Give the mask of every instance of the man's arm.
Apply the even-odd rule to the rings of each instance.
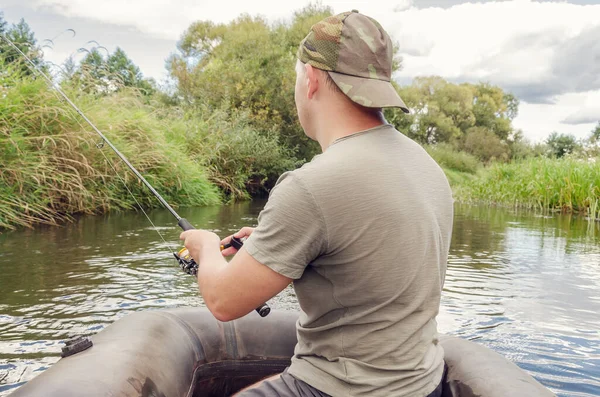
[[[220,241],[216,234],[201,230],[191,230],[182,233],[181,238],[185,240],[185,244],[198,266],[198,285],[206,305],[213,315],[220,321],[230,321],[245,315],[264,303],[287,287],[292,279],[278,273],[257,261],[242,247],[229,263],[224,259],[220,249]]]

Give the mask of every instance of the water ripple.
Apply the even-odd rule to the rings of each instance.
[[[451,249],[438,323],[441,332],[453,334],[488,346],[516,363],[560,396],[589,397],[600,395],[600,277],[600,231],[590,237],[588,225],[573,219],[515,214],[501,210],[458,206]],[[153,220],[170,241],[163,243],[139,214],[84,218],[77,223],[60,228],[44,228],[0,235],[0,268],[3,272],[0,287],[0,396],[4,396],[58,361],[62,341],[74,335],[92,335],[128,313],[141,310],[203,305],[193,278],[179,272],[169,250],[179,245],[178,232],[167,212],[152,212]],[[255,221],[260,207],[223,207],[197,210],[181,214],[200,227],[210,227],[225,235]],[[298,310],[294,289],[288,288],[270,303],[274,309]]]

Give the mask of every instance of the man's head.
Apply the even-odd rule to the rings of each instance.
[[[408,112],[407,107],[396,92],[390,81],[393,61],[393,45],[389,36],[378,22],[356,11],[352,11],[329,17],[315,24],[298,49],[296,100],[300,120],[307,134],[311,136],[311,120],[314,116],[313,112],[323,108],[312,101],[315,96],[321,101],[331,99],[352,103],[357,111],[369,113],[369,109],[380,109],[386,107],[400,107],[403,111]],[[320,92],[318,88],[327,88]]]

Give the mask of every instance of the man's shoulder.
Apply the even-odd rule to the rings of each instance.
[[[311,161],[304,164],[299,168],[282,174],[277,184],[279,184],[284,181],[311,192],[315,189],[318,189],[324,185],[331,184],[335,178],[335,174],[340,171],[342,166],[336,157],[324,153],[314,157]]]

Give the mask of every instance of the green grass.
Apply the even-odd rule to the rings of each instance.
[[[462,172],[447,168],[442,166],[442,168],[450,184],[455,192],[458,189],[465,184],[475,179],[475,175],[470,173]]]
[[[440,144],[425,146],[426,150],[430,155],[440,166],[446,170],[452,170],[460,173],[475,174],[482,165],[480,161],[474,156],[468,153],[456,150],[450,144]]]
[[[300,165],[292,150],[281,145],[276,131],[258,131],[252,124],[250,114],[230,109],[210,109],[198,104],[182,109],[172,104],[168,105],[157,96],[148,97],[135,90],[123,88],[107,96],[86,92],[81,86],[65,84],[62,89],[171,205],[200,206],[247,198],[265,193],[281,173]],[[99,149],[100,138],[86,122],[43,81],[25,77],[6,69],[0,70],[0,230],[37,224],[57,224],[70,219],[73,214],[96,214],[116,210],[136,208],[135,199],[146,209],[161,205],[107,145]],[[114,171],[103,154],[115,165]]]
[[[266,192],[281,173],[300,165],[291,148],[283,146],[276,131],[259,131],[247,112],[224,107],[216,109],[197,104],[181,109],[135,91],[124,89],[110,95],[96,95],[83,92],[80,87],[66,85],[67,94],[164,197],[169,203],[176,205],[199,206],[246,198]],[[39,224],[57,224],[71,218],[73,214],[96,214],[114,210],[135,208],[134,198],[128,193],[119,176],[144,207],[159,207],[158,202],[106,145],[101,150],[96,146],[100,139],[87,124],[42,81],[24,77],[0,68],[0,229]],[[582,213],[600,219],[600,163],[567,158],[561,159],[534,158],[506,164],[497,163],[485,168],[473,155],[457,151],[445,143],[425,148],[445,171],[458,201],[517,206],[540,210]],[[115,163],[116,173],[109,165],[103,154]]]
[[[140,203],[147,208],[160,205],[147,190],[106,145],[100,150],[96,146],[100,139],[67,104],[59,100],[43,81],[27,79],[13,79],[7,82],[4,75],[4,88],[0,104],[0,228],[13,228],[17,226],[31,226],[37,223],[56,224],[70,218],[71,214],[86,213],[93,214],[113,210],[134,208],[135,202],[117,176],[121,176]],[[82,110],[164,197],[173,204],[204,205],[220,203],[221,198],[218,188],[209,180],[207,168],[182,153],[177,144],[167,138],[172,134],[169,120],[159,117],[151,106],[147,105],[136,91],[124,91],[115,95],[100,97],[74,92],[68,92]],[[114,162],[117,173],[111,169],[102,152]]]
[[[600,161],[579,160],[572,158],[555,159],[543,158],[532,158],[527,160],[506,164],[495,164],[481,171],[474,179],[460,183],[456,186],[455,194],[459,200],[469,202],[482,202],[486,203],[521,207],[545,211],[555,211],[579,213],[584,214],[593,219],[600,219]]]
[[[247,199],[251,196],[264,195],[274,184],[281,173],[298,167],[301,163],[295,157],[294,153],[279,142],[279,137],[276,131],[260,131],[251,124],[251,117],[247,112],[228,109],[208,110],[203,108],[194,112],[188,111],[182,121],[176,124],[178,133],[172,138],[178,142],[178,147],[196,162],[205,166],[208,171],[209,178],[224,193],[227,200]]]

